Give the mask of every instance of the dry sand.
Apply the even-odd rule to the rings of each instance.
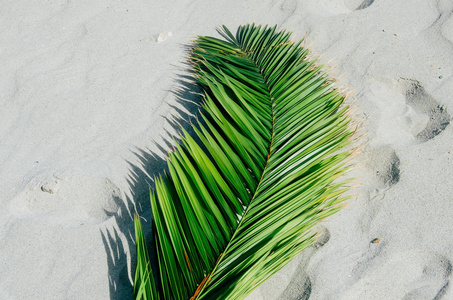
[[[216,35],[215,27],[224,24],[233,29],[244,23],[277,24],[294,32],[296,40],[308,31],[307,40],[315,53],[322,54],[321,61],[333,66],[332,73],[341,77],[340,84],[355,91],[356,106],[369,134],[364,140],[362,185],[348,207],[322,224],[324,233],[318,244],[302,254],[253,293],[248,299],[417,299],[453,299],[450,282],[453,256],[453,136],[449,114],[453,109],[453,2],[449,0],[428,1],[354,0],[196,1],[13,1],[1,4],[0,16],[0,299],[126,299],[130,298],[134,256],[132,215],[136,210],[149,220],[147,189],[151,176],[163,170],[163,154],[168,148],[168,135],[175,132],[172,120],[186,118],[196,111],[196,105],[180,99],[196,100],[188,87],[180,82],[186,72],[185,49],[195,35]]]

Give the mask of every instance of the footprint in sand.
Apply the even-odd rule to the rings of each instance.
[[[377,124],[376,132],[381,144],[394,144],[398,146],[403,146],[417,142],[425,142],[436,137],[450,124],[450,116],[446,108],[439,101],[429,94],[419,82],[415,80],[403,78],[395,79],[377,78],[370,83],[370,90],[364,94],[368,96],[370,101],[369,103],[379,114],[376,120]]]
[[[62,224],[71,226],[75,224],[94,223],[103,222],[118,212],[120,200],[120,190],[107,178],[95,177],[77,177],[63,179],[52,177],[47,180],[42,181],[36,185],[32,184],[29,188],[23,191],[9,203],[10,212],[19,216],[30,216],[41,217],[48,222],[56,224]]]
[[[418,81],[410,79],[405,79],[401,78],[400,82],[405,90],[405,95],[406,103],[415,110],[429,117],[426,127],[415,136],[419,141],[424,142],[433,138],[442,132],[450,123],[450,116],[445,107],[438,103],[432,96],[427,93],[423,87]]]
[[[274,275],[257,289],[248,297],[245,299],[250,300],[277,299],[284,300],[307,300],[310,298],[312,291],[312,281],[309,276],[307,266],[313,254],[326,244],[330,238],[330,233],[327,228],[320,226],[318,232],[315,243],[310,247],[294,258],[294,260],[283,269]]]
[[[395,151],[392,147],[388,146],[380,146],[368,150],[367,155],[371,158],[367,164],[367,166],[373,173],[377,180],[378,184],[377,188],[386,188],[391,187],[399,182],[400,176],[400,160]]]
[[[418,287],[408,292],[404,297],[403,300],[414,300],[431,299],[438,300],[443,299],[443,297],[446,293],[449,287],[449,281],[448,277],[451,275],[452,265],[448,259],[440,255],[435,255],[424,265],[422,273],[418,279],[413,284]]]
[[[312,283],[309,276],[307,272],[307,266],[309,259],[313,254],[308,254],[301,260],[293,277],[291,281],[288,285],[284,292],[280,295],[278,299],[287,300],[309,300],[312,290]],[[325,227],[321,227],[318,231],[317,237],[315,242],[311,248],[311,253],[313,253],[323,246],[329,241],[331,236],[330,231]]]
[[[312,282],[307,272],[307,266],[309,259],[312,255],[308,254],[300,261],[296,271],[292,277],[290,282],[282,293],[275,299],[288,300],[307,300],[310,298],[312,291]],[[315,251],[312,247],[311,250]]]
[[[364,159],[367,161],[366,166],[369,180],[367,183],[368,188],[366,194],[363,195],[365,200],[364,204],[366,208],[365,208],[358,221],[363,233],[369,233],[374,220],[382,208],[381,203],[382,200],[385,196],[386,191],[391,188],[399,182],[401,174],[400,167],[400,160],[395,150],[391,147],[387,145],[375,147],[370,147],[366,150]]]
[[[325,245],[330,239],[331,235],[329,230],[325,227],[324,227],[320,229],[317,234],[316,239],[313,245],[316,249],[318,249]]]
[[[357,281],[364,276],[363,275],[367,273],[369,269],[374,267],[376,263],[376,259],[381,255],[386,245],[386,241],[379,237],[371,238],[367,246],[366,251],[361,251],[360,256],[355,259],[355,265],[351,273],[354,277],[353,280]],[[365,245],[362,246],[365,247]]]
[[[284,300],[308,300],[310,297],[312,289],[312,285],[311,281],[309,277],[301,278],[300,273],[298,273],[293,279],[289,286],[282,295],[280,295],[279,299]]]
[[[389,257],[385,257],[372,265],[368,270],[366,276],[361,276],[359,280],[344,294],[338,299],[402,299],[406,300],[425,299],[442,299],[448,288],[452,266],[450,261],[445,257],[439,254],[429,251],[419,250],[409,250],[397,253]]]

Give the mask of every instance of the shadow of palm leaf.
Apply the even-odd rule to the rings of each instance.
[[[155,144],[160,153],[154,152],[149,149],[142,149],[136,148],[132,152],[136,158],[135,163],[128,161],[129,173],[126,178],[129,188],[128,193],[123,193],[124,198],[115,197],[116,204],[119,208],[117,212],[111,215],[115,220],[115,226],[101,230],[101,235],[107,256],[110,299],[126,299],[131,297],[133,289],[132,282],[136,259],[133,214],[139,214],[143,223],[150,225],[145,227],[144,233],[149,245],[151,263],[156,260],[153,244],[151,222],[152,216],[149,198],[149,190],[154,188],[154,177],[164,173],[168,168],[162,153],[166,153],[173,145],[172,139],[179,141],[178,136],[172,136],[170,132],[166,131],[166,137],[163,137],[164,145]],[[198,88],[192,83],[194,79],[186,75],[179,75],[176,81],[179,87],[173,94],[177,104],[167,104],[177,112],[171,119],[165,118],[177,133],[181,127],[190,132],[194,131],[190,123],[197,117],[200,107],[198,103],[200,97]]]

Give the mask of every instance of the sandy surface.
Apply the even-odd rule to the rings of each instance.
[[[453,2],[449,0],[428,1],[356,0],[316,0],[234,1],[14,1],[3,3],[0,15],[0,299],[127,299],[131,292],[131,263],[134,259],[133,223],[130,217],[136,210],[149,219],[147,196],[149,177],[163,169],[163,155],[168,147],[168,135],[175,132],[172,120],[186,117],[196,111],[192,96],[190,86],[180,83],[185,73],[185,48],[196,35],[216,35],[215,27],[224,24],[232,29],[249,22],[277,24],[294,32],[296,38],[302,38],[308,29],[307,42],[315,53],[322,54],[321,61],[333,66],[332,73],[341,78],[340,83],[354,91],[359,118],[363,119],[367,133],[360,180],[365,184],[355,190],[359,195],[347,208],[324,223],[322,239],[253,293],[249,299],[417,299],[453,299],[450,282],[453,256],[453,135],[449,114],[453,109]]]

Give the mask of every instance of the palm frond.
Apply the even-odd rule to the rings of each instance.
[[[159,299],[159,295],[157,292],[154,280],[153,279],[151,266],[149,257],[143,232],[140,221],[138,216],[135,216],[134,218],[136,241],[137,262],[137,266],[136,271],[134,282],[134,299],[146,299],[155,300]]]
[[[349,168],[344,161],[352,153],[345,149],[353,133],[349,125],[351,121],[347,114],[347,106],[341,107],[345,97],[337,91],[325,71],[307,58],[308,50],[290,41],[290,33],[265,26],[246,25],[239,27],[235,36],[224,26],[221,33],[225,40],[202,36],[198,37],[191,50],[191,59],[198,82],[204,91],[203,121],[194,126],[198,142],[183,130],[182,140],[169,155],[168,164],[169,174],[157,179],[155,190],[151,191],[154,239],[158,263],[156,287],[152,274],[139,219],[135,218],[137,235],[137,270],[134,290],[136,299],[242,299],[297,254],[311,245],[315,238],[314,226],[320,221],[338,211],[347,197],[343,196],[349,179],[340,179]]]

